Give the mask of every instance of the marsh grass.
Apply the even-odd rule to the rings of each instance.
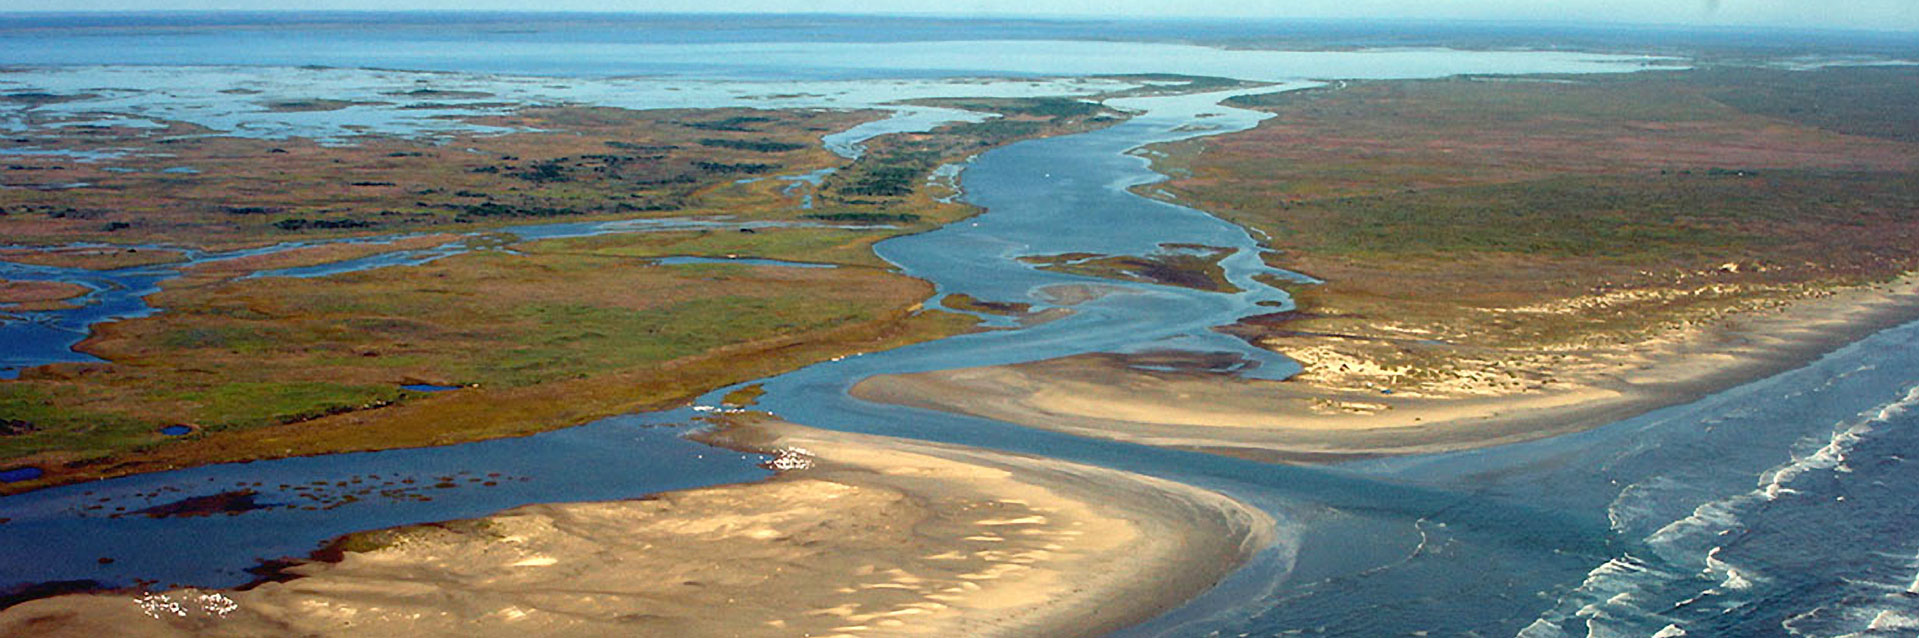
[[[622,256],[536,249],[521,255],[476,252],[416,267],[382,269],[319,279],[229,280],[170,288],[153,299],[166,313],[107,326],[82,347],[115,363],[81,366],[65,375],[59,366],[5,385],[1,413],[34,421],[43,431],[0,439],[0,459],[57,451],[82,458],[96,458],[167,442],[152,432],[169,423],[194,422],[210,433],[277,427],[351,413],[377,416],[401,405],[447,400],[398,388],[409,377],[504,391],[620,376],[744,347],[739,356],[774,341],[810,344],[766,355],[773,369],[865,347],[864,338],[845,341],[834,331],[860,325],[883,334],[900,331],[930,290],[921,282],[869,268],[809,269],[722,264],[665,266]],[[697,393],[711,383],[742,380],[717,370],[650,381],[657,387],[624,391],[658,400]],[[551,427],[577,421],[581,403],[518,427]],[[457,438],[470,423],[439,422],[440,434]],[[964,328],[937,322],[936,335]],[[765,369],[755,365],[735,368],[743,374]]]

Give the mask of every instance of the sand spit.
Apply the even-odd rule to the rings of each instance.
[[[345,552],[339,562],[309,562],[286,570],[299,578],[246,590],[74,595],[33,601],[0,612],[0,635],[69,636],[625,636],[1093,636],[1143,620],[1204,590],[1269,541],[1273,522],[1263,514],[1217,494],[1157,479],[1051,460],[942,445],[815,430],[762,419],[746,419],[716,437],[728,445],[778,452],[790,470],[764,482],[670,493],[643,500],[526,506],[477,519],[365,533],[342,541],[369,551]]]
[[[1571,356],[1550,383],[1521,386],[1488,383],[1444,393],[1387,392],[1349,372],[1365,363],[1299,352],[1308,372],[1301,379],[1278,382],[1239,379],[1203,371],[1204,365],[1168,368],[1162,354],[1149,369],[1130,356],[1095,354],[1025,364],[876,377],[857,384],[852,394],[864,399],[968,414],[1080,435],[1198,450],[1278,462],[1325,462],[1378,456],[1457,450],[1540,438],[1598,426],[1801,366],[1845,344],[1919,317],[1919,276],[1909,275],[1891,283],[1841,289],[1774,308],[1743,313],[1711,324],[1675,328],[1654,339]],[[1314,374],[1316,368],[1343,365],[1349,373]]]

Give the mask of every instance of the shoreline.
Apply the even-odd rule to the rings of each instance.
[[[1564,371],[1552,386],[1505,389],[1469,396],[1423,396],[1416,392],[1394,394],[1368,388],[1334,388],[1307,380],[1253,381],[1196,370],[1136,369],[1125,355],[1093,354],[1007,366],[873,377],[854,385],[852,395],[865,400],[959,413],[1074,434],[1283,463],[1328,463],[1368,458],[1472,449],[1574,433],[1675,405],[1802,366],[1871,334],[1919,319],[1919,274],[1907,274],[1893,281],[1841,288],[1790,301],[1781,307],[1737,313],[1709,324],[1671,328],[1657,338],[1610,349],[1582,365]]]
[[[185,589],[153,594],[118,592],[47,597],[0,611],[0,633],[27,630],[42,636],[161,636],[296,633],[303,635],[841,635],[1096,636],[1155,617],[1206,590],[1270,542],[1274,522],[1262,512],[1218,494],[1164,480],[1054,460],[948,445],[819,430],[749,415],[704,438],[711,444],[775,453],[789,469],[765,481],[673,492],[628,501],[530,505],[474,519],[359,533],[335,541],[338,562],[302,561],[281,570],[292,579],[237,591]]]

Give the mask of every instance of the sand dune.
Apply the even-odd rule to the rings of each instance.
[[[1535,439],[1593,427],[1787,370],[1879,330],[1919,317],[1919,277],[1909,276],[1893,283],[1844,289],[1781,307],[1738,315],[1714,324],[1677,327],[1660,337],[1569,357],[1553,374],[1553,383],[1521,386],[1489,382],[1430,392],[1386,392],[1368,382],[1355,362],[1323,357],[1302,359],[1308,371],[1301,379],[1278,382],[1243,379],[1209,372],[1201,356],[1184,370],[1168,365],[1181,355],[1153,353],[1150,367],[1138,366],[1140,355],[1094,354],[1016,365],[873,377],[854,386],[853,394],[864,399],[967,414],[1075,434],[1284,462],[1323,462],[1375,456],[1446,451]]]

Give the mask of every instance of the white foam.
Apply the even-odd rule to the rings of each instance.
[[[1614,636],[1638,638],[1644,633],[1631,633],[1633,627],[1642,623],[1645,618],[1659,619],[1658,615],[1648,612],[1639,605],[1638,593],[1650,587],[1680,579],[1682,575],[1654,568],[1638,557],[1627,554],[1593,568],[1579,587],[1560,599],[1555,611],[1544,615],[1518,634],[1518,638],[1558,638],[1566,635],[1555,622],[1573,618],[1584,618],[1586,628],[1585,638],[1606,638]]]
[[[1906,588],[1904,594],[1919,595],[1919,573],[1915,573],[1913,579]],[[1915,556],[1911,564],[1915,569],[1919,569],[1919,556]]]
[[[1705,597],[1728,597],[1723,601],[1732,605],[1745,604],[1732,597],[1765,584],[1768,580],[1746,566],[1733,565],[1721,558],[1720,537],[1745,527],[1740,514],[1762,504],[1802,492],[1791,487],[1798,478],[1817,471],[1850,472],[1846,457],[1876,428],[1919,408],[1919,386],[1908,388],[1900,399],[1861,414],[1857,422],[1839,423],[1830,438],[1821,444],[1808,440],[1795,447],[1793,459],[1761,474],[1753,490],[1700,503],[1686,517],[1668,523],[1645,537],[1648,544],[1666,564],[1697,566],[1698,576],[1718,583],[1694,598],[1670,607],[1677,610]],[[1645,629],[1666,618],[1634,608],[1635,594],[1692,576],[1672,573],[1630,555],[1608,561],[1591,570],[1581,585],[1561,598],[1557,606],[1519,634],[1520,638],[1553,638],[1564,635],[1557,623],[1572,618],[1585,618],[1590,638],[1618,633],[1608,626],[1616,619]],[[1661,502],[1670,503],[1702,490],[1668,476],[1657,476],[1624,488],[1607,512],[1614,531],[1626,532],[1654,522]],[[1903,591],[1890,584],[1883,604],[1845,610],[1852,629],[1871,624],[1870,635],[1905,635],[1909,629],[1919,628],[1919,620],[1909,596],[1919,593],[1918,573]],[[1675,624],[1666,624],[1655,636],[1669,638],[1688,635]],[[1796,635],[1804,635],[1791,620],[1784,627]],[[1795,621],[1808,620],[1816,614],[1796,615]],[[1814,632],[1828,636],[1836,632]]]
[[[1750,589],[1753,585],[1753,581],[1743,576],[1737,569],[1729,568],[1726,573],[1726,577],[1720,586],[1720,589],[1725,590],[1737,591]]]
[[[1644,572],[1645,568],[1643,562],[1628,554],[1621,557],[1612,559],[1589,572],[1586,582],[1591,584],[1598,578]]]
[[[1880,638],[1890,636],[1919,636],[1919,618],[1911,604],[1902,602],[1893,608],[1863,609],[1848,610],[1842,615],[1853,623],[1863,622],[1864,626],[1857,631],[1834,635],[1834,638]],[[1814,635],[1800,629],[1805,620],[1814,615],[1810,613],[1800,615],[1783,623],[1790,633],[1797,636]]]
[[[1919,630],[1919,616],[1915,616],[1910,610],[1889,610],[1880,611],[1869,625],[1867,629],[1877,631],[1914,630]]]
[[[1718,536],[1719,532],[1740,527],[1741,523],[1737,508],[1755,499],[1755,495],[1747,494],[1726,499],[1702,503],[1687,517],[1666,525],[1647,537],[1647,543],[1659,549],[1662,557],[1675,562],[1687,562],[1689,558],[1678,553],[1684,549],[1682,541]]]
[[[1700,567],[1700,575],[1718,583],[1701,595],[1722,595],[1750,590],[1768,580],[1748,569],[1733,565],[1720,558],[1721,548],[1715,543],[1720,536],[1742,528],[1741,512],[1756,505],[1801,492],[1790,487],[1797,478],[1816,471],[1849,472],[1845,457],[1879,424],[1885,424],[1919,406],[1919,387],[1912,387],[1900,399],[1862,415],[1858,422],[1841,426],[1821,447],[1761,474],[1754,490],[1698,504],[1688,516],[1664,525],[1645,538],[1663,560],[1680,565],[1691,563]],[[1590,637],[1614,633],[1604,622],[1623,615],[1641,621],[1661,617],[1635,609],[1633,594],[1661,582],[1675,582],[1682,575],[1668,573],[1630,555],[1607,561],[1591,570],[1581,585],[1561,599],[1555,610],[1545,615],[1519,634],[1520,638],[1551,638],[1563,635],[1553,619],[1585,618]],[[1663,475],[1625,488],[1607,511],[1613,530],[1623,532],[1649,522],[1658,509],[1647,505],[1671,496],[1683,496],[1696,488]],[[1670,637],[1687,635],[1678,625],[1668,624],[1656,636]],[[1881,613],[1887,623],[1907,622],[1911,615]],[[1919,594],[1919,575],[1906,590]]]
[[[1881,422],[1887,422],[1896,417],[1903,415],[1912,408],[1919,407],[1919,385],[1909,389],[1905,397],[1880,409],[1873,420]]]
[[[1769,501],[1777,499],[1780,495],[1799,493],[1784,486],[1805,473],[1816,470],[1835,470],[1844,464],[1847,455],[1864,436],[1872,431],[1871,422],[1884,422],[1886,414],[1883,408],[1880,417],[1854,425],[1833,435],[1827,444],[1812,453],[1769,471],[1761,476],[1761,485],[1758,492]]]
[[[1568,638],[1566,633],[1557,626],[1542,618],[1536,620],[1516,634],[1515,638]]]

